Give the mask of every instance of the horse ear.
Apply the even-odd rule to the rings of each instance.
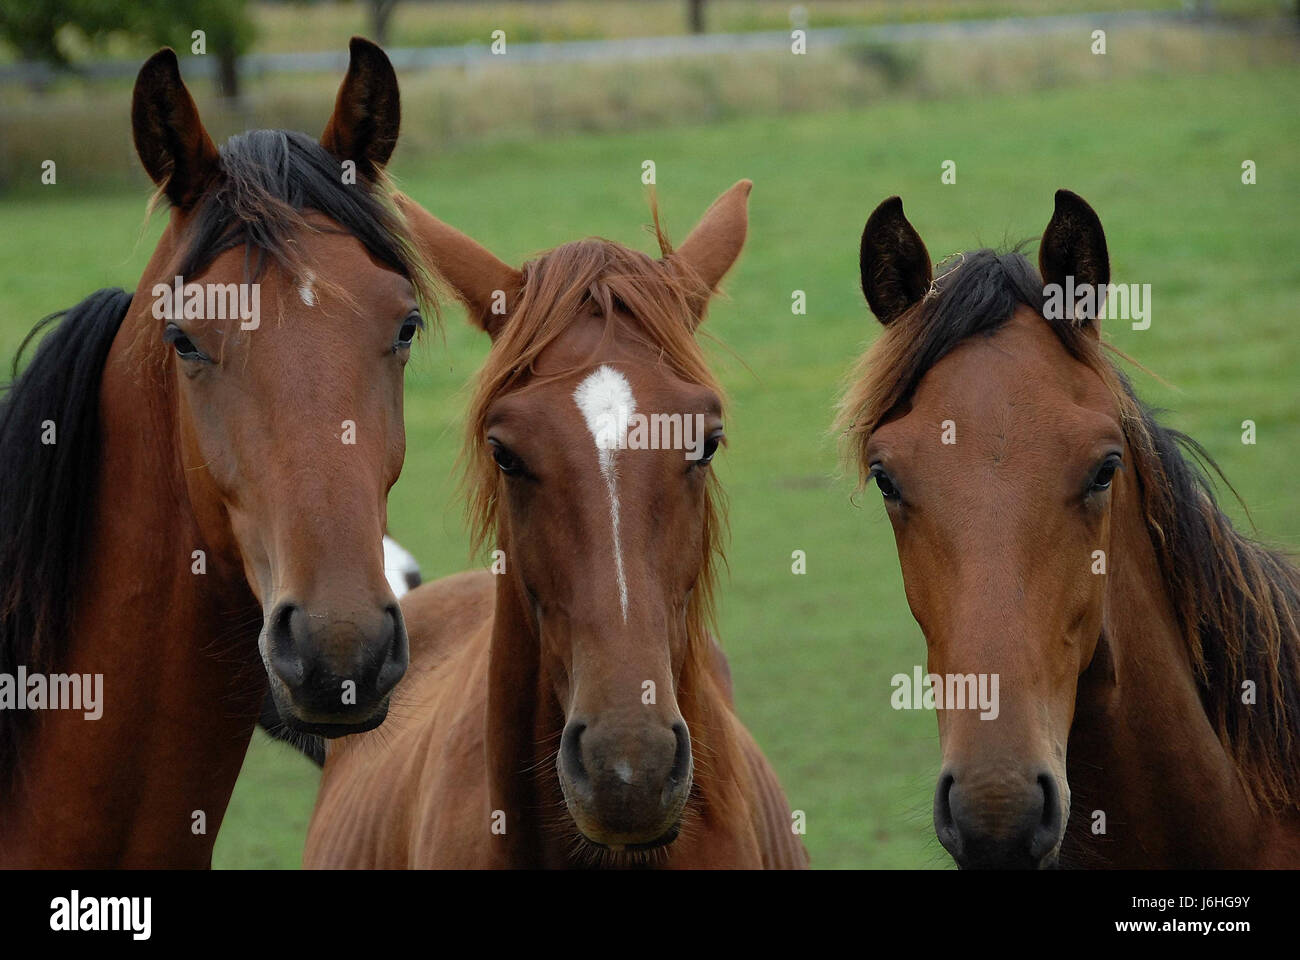
[[[716,199],[680,246],[667,258],[669,263],[684,265],[692,279],[700,281],[700,291],[690,299],[697,324],[702,319],[710,298],[725,275],[737,260],[746,239],[748,219],[747,207],[753,181],[746,179],[738,182]]]
[[[503,328],[522,288],[523,280],[521,273],[503,262],[471,238],[439,220],[406,195],[398,194],[395,201],[410,228],[417,249],[426,265],[450,285],[469,310],[471,321],[484,330],[495,340]]]
[[[1087,202],[1073,192],[1063,189],[1056,191],[1054,213],[1042,237],[1039,254],[1039,267],[1045,287],[1055,284],[1060,290],[1081,289],[1089,284],[1096,293],[1095,306],[1099,315],[1104,292],[1109,282],[1110,272],[1107,245],[1099,217]],[[1098,326],[1095,317],[1078,318],[1095,330]],[[1072,315],[1074,304],[1065,305]],[[1068,285],[1067,278],[1073,278]]]
[[[883,325],[888,325],[906,310],[924,298],[932,283],[932,264],[927,250],[919,235],[904,215],[901,199],[894,195],[882,202],[869,217],[862,235],[860,247],[860,276],[862,289],[872,311]]]
[[[354,162],[359,173],[367,180],[374,180],[390,158],[396,146],[400,125],[400,97],[396,75],[389,59],[379,46],[355,35],[350,42],[350,61],[347,73],[339,89],[333,113],[321,137],[321,145],[340,160]]]
[[[137,152],[144,167],[155,184],[159,185],[175,207],[185,210],[193,206],[220,171],[219,153],[203,126],[193,99],[182,81],[176,56],[171,48],[163,48],[146,61],[140,70],[134,88],[132,107],[133,136]]]

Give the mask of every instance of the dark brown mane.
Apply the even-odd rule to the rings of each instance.
[[[84,544],[91,530],[100,452],[99,397],[102,371],[114,339],[131,304],[132,295],[116,288],[98,291],[73,308],[44,318],[26,337],[13,361],[13,378],[0,397],[0,673],[13,674],[20,665],[33,673],[50,673],[66,645],[83,567]],[[0,709],[0,791],[10,785],[22,737],[34,721],[33,711]],[[34,357],[20,376],[18,371],[25,348],[43,335]],[[50,421],[57,427],[57,443],[41,443],[42,425]]]
[[[1104,344],[1068,319],[1044,319],[1070,354],[1097,372],[1115,397],[1126,438],[1134,456],[1146,523],[1174,609],[1187,642],[1204,709],[1253,798],[1272,810],[1300,804],[1300,572],[1283,556],[1239,534],[1219,507],[1206,468],[1223,477],[1204,449],[1180,432],[1160,426],[1126,378],[1103,353]],[[1035,267],[1021,254],[981,250],[962,255],[934,283],[927,296],[888,325],[854,369],[837,420],[849,458],[855,462],[862,483],[870,471],[865,454],[872,431],[913,393],[927,371],[964,339],[997,331],[1022,303],[1043,316],[1043,283]],[[1258,686],[1258,704],[1242,705],[1242,684],[1249,679]]]
[[[389,187],[382,175],[374,183],[358,177],[356,184],[344,184],[340,161],[308,135],[286,130],[254,130],[231,138],[220,149],[220,176],[202,201],[187,236],[179,269],[183,277],[198,276],[221,252],[245,246],[248,280],[256,279],[271,259],[297,280],[305,270],[295,236],[315,228],[303,215],[314,210],[338,224],[340,229],[354,236],[377,260],[410,279],[423,301],[434,305],[432,287],[405,224],[392,205]]]

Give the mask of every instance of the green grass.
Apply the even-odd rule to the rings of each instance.
[[[757,117],[857,109],[879,102],[934,101],[983,94],[1009,94],[1136,78],[1236,71],[1247,62],[1259,69],[1295,64],[1297,46],[1294,31],[1206,30],[1196,26],[1131,26],[1110,28],[1106,56],[1091,55],[1089,33],[1080,29],[1043,36],[950,37],[933,41],[883,44],[862,41],[836,46],[813,45],[805,57],[777,51],[595,63],[532,63],[507,56],[467,69],[458,66],[401,71],[402,153],[405,163],[429,165],[479,144],[525,144],[562,136],[664,130]],[[131,76],[92,84],[68,77],[36,97],[26,87],[0,84],[0,195],[41,193],[46,161],[56,161],[58,185],[84,191],[145,186],[130,134]],[[268,126],[319,131],[332,109],[340,78],[337,72],[249,75],[236,102],[216,96],[212,82],[196,78],[182,65],[209,132],[219,142],[246,129]]]
[[[714,196],[741,176],[754,179],[749,246],[706,326],[727,348],[709,348],[730,395],[729,447],[717,463],[731,503],[730,575],[721,591],[721,634],[732,663],[739,710],[778,771],[793,806],[808,813],[807,843],[817,867],[915,867],[948,863],[933,836],[928,809],[939,757],[934,716],[889,709],[889,677],[924,662],[925,646],[904,601],[892,536],[877,497],[867,492],[855,507],[827,431],[842,376],[877,329],[857,290],[857,243],[865,217],[879,200],[898,192],[935,258],[969,247],[1038,237],[1051,214],[1053,190],[1070,186],[1095,205],[1107,230],[1115,282],[1152,283],[1155,316],[1148,332],[1109,323],[1110,340],[1179,388],[1134,375],[1142,395],[1170,411],[1167,421],[1203,441],[1249,504],[1263,538],[1294,548],[1300,544],[1300,514],[1294,465],[1300,446],[1297,225],[1300,221],[1300,119],[1294,111],[1300,68],[1129,80],[1038,93],[871,105],[858,110],[729,121],[702,127],[480,147],[452,152],[412,169],[397,155],[394,171],[413,196],[512,262],[578,236],[596,234],[650,249],[639,164],[656,160],[661,204],[671,234],[679,240]],[[133,249],[144,201],[139,195],[83,196],[60,191],[0,205],[6,229],[0,233],[0,357],[7,357],[32,321],[106,283],[133,285],[153,245],[156,223]],[[467,384],[488,346],[450,306],[445,340],[433,335],[408,369],[407,465],[390,501],[391,528],[434,578],[468,565],[453,466]],[[315,771],[285,748],[258,740],[250,753],[215,852],[218,866],[294,866],[315,784]],[[1239,424],[1248,417],[1259,424],[1259,444],[1242,446]],[[1259,184],[1242,186],[1239,167],[1246,158],[1258,163]],[[808,315],[791,316],[791,291],[807,291]],[[789,572],[794,549],[808,551],[807,576]],[[957,185],[940,185],[940,163],[957,161]]]

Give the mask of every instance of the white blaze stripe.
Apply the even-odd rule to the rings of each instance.
[[[635,402],[629,383],[623,375],[611,367],[603,365],[576,387],[573,397],[583,416],[596,444],[600,469],[609,494],[616,576],[623,618],[626,623],[628,604],[628,592],[621,549],[620,528],[620,508],[616,485],[615,453],[624,442],[624,433],[629,419],[635,411]]]
[[[315,305],[316,299],[313,288],[314,276],[308,271],[306,275],[299,285],[298,290],[301,299],[304,304],[310,307]]]

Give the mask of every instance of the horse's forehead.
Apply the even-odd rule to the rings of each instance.
[[[606,364],[616,369],[625,380],[634,396],[662,404],[695,392],[694,387],[680,378],[661,361],[661,353],[643,338],[631,334],[635,323],[629,318],[618,316],[608,323],[604,317],[591,313],[576,317],[565,332],[541,351],[534,366],[539,377],[557,379],[557,389],[572,389],[593,372]]]
[[[547,377],[557,375],[586,363],[612,359],[617,346],[612,337],[609,342],[602,345],[606,326],[605,320],[591,313],[585,313],[574,318],[564,332],[544,348],[537,357],[535,368],[539,375]]]
[[[376,259],[358,239],[319,214],[309,214],[307,220],[319,229],[305,231],[295,240],[302,258],[302,276],[293,276],[267,253],[260,253],[264,266],[256,282],[259,287],[263,309],[269,315],[294,313],[328,305],[329,301],[339,299],[341,292],[351,298],[362,315],[368,318],[379,314],[385,323],[391,322],[389,307],[415,303],[414,288],[409,278]],[[257,261],[259,253],[242,245],[224,251],[216,256],[198,280],[202,282],[242,283],[248,267]]]
[[[1070,355],[1046,321],[1027,308],[1020,308],[1008,322],[989,335],[975,335],[954,348],[923,377],[916,390],[911,408],[978,420],[993,418],[1004,428],[1019,423],[1030,428],[1042,424],[1062,424],[1077,417],[1092,421],[1088,413],[1113,413],[1115,404],[1104,381],[1092,368]]]

